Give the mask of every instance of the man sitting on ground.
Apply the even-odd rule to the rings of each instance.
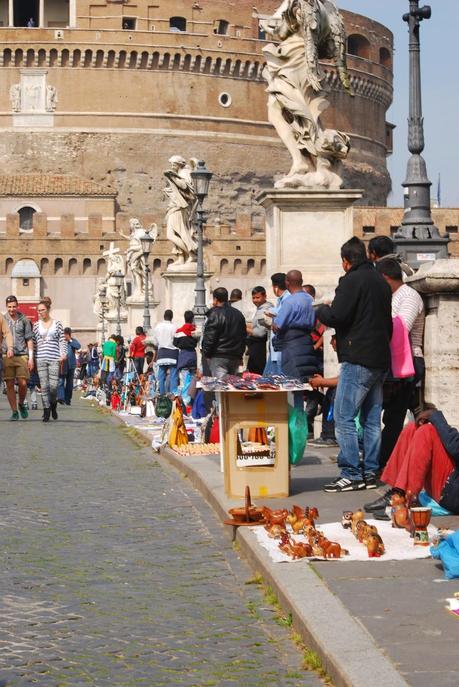
[[[381,477],[382,481],[391,487],[382,497],[364,506],[366,511],[378,513],[378,517],[383,517],[384,510],[390,503],[393,493],[409,494],[415,499],[423,489],[445,509],[455,514],[459,514],[459,431],[448,424],[442,413],[434,408],[420,412],[415,423],[409,423],[402,432]]]

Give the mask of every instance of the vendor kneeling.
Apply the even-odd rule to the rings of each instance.
[[[454,514],[459,514],[459,431],[449,425],[441,412],[436,409],[421,411],[415,422],[408,424],[402,432],[381,476],[381,480],[392,488],[378,499],[364,506],[366,511],[373,512],[383,511],[390,504],[392,493],[397,492],[404,494],[409,492],[416,497],[423,490],[444,508]]]

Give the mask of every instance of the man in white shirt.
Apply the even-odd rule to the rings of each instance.
[[[425,317],[423,300],[418,292],[403,282],[402,269],[398,260],[391,258],[384,258],[376,263],[376,269],[380,272],[391,288],[392,294],[392,318],[397,316],[402,319],[409,334],[415,372],[415,376],[404,380],[389,378],[384,385],[383,424],[380,464],[381,470],[385,466],[394,448],[403,427],[407,410],[416,406],[416,385],[422,386],[425,368],[423,353],[423,341]]]
[[[164,313],[164,320],[157,324],[153,332],[153,343],[157,351],[157,361],[158,370],[157,375],[160,394],[164,394],[166,391],[167,376],[169,372],[169,383],[168,388],[171,393],[176,394],[178,390],[178,375],[177,366],[179,349],[173,345],[173,341],[177,327],[173,322],[173,312],[167,309]]]

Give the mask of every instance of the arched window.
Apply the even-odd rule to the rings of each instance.
[[[72,258],[69,260],[68,267],[68,271],[69,275],[77,275],[78,273],[78,262],[76,258]]]
[[[391,53],[387,48],[383,47],[379,49],[379,58],[380,64],[389,69],[393,68],[392,67],[392,58]]]
[[[48,275],[49,273],[49,259],[47,258],[42,258],[40,264],[40,271],[42,275]]]
[[[105,276],[106,274],[106,262],[104,258],[100,258],[97,262],[97,275],[100,276]]]
[[[370,59],[370,43],[367,38],[361,35],[357,34],[353,34],[348,37],[348,53],[365,59]]]
[[[31,231],[33,228],[33,216],[36,211],[35,209],[29,206],[24,206],[18,210],[19,218],[19,224],[20,228],[24,231]]]
[[[220,35],[227,35],[228,33],[229,26],[229,22],[225,20],[221,19],[215,22],[214,33]]]
[[[62,258],[56,258],[54,264],[54,272],[56,275],[62,273],[63,271],[63,262]]]
[[[87,274],[90,273],[92,266],[92,262],[90,258],[84,258],[83,263],[83,274]]]
[[[182,17],[175,16],[170,18],[169,23],[169,30],[172,32],[186,32],[187,26],[187,22],[186,18]]]

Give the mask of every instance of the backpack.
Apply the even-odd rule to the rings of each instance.
[[[157,417],[169,418],[172,412],[172,402],[170,398],[166,395],[160,395],[156,398],[155,405],[155,413]]]

